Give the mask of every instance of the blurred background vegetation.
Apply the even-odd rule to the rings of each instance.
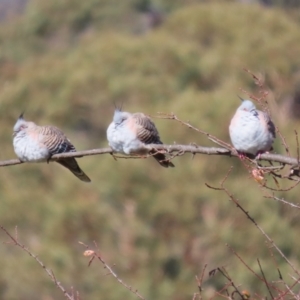
[[[25,110],[25,117],[40,125],[53,124],[62,129],[79,150],[106,147],[106,129],[112,118],[115,103],[123,103],[124,109],[133,112],[142,111],[153,116],[158,112],[176,113],[178,117],[228,142],[228,124],[239,102],[236,94],[246,97],[240,88],[257,94],[258,89],[250,75],[242,70],[247,68],[264,78],[273,119],[290,145],[290,153],[296,157],[296,144],[294,130],[300,128],[300,20],[299,1],[279,1],[121,0],[27,0],[2,1],[0,5],[0,109],[1,161],[15,157],[12,146],[12,128],[19,114]],[[228,200],[224,194],[206,188],[205,182],[217,186],[230,167],[235,166],[226,186],[273,239],[289,259],[299,268],[299,235],[300,222],[297,211],[263,196],[272,192],[261,189],[238,160],[225,157],[196,156],[186,155],[174,160],[176,169],[163,169],[153,160],[114,160],[108,155],[80,158],[79,163],[92,180],[92,184],[84,184],[57,164],[26,164],[0,169],[0,224],[12,233],[18,225],[19,238],[52,270],[63,285],[79,291],[82,300],[135,298],[104,271],[99,263],[87,268],[87,258],[82,255],[84,249],[77,241],[92,245],[96,241],[103,257],[127,283],[137,289],[146,299],[190,299],[197,290],[195,275],[199,275],[207,262],[209,270],[224,265],[235,282],[251,292],[267,296],[267,290],[226,248],[225,243],[231,245],[255,271],[259,272],[256,259],[260,258],[267,280],[278,280],[278,274],[264,239],[255,227]],[[63,296],[33,259],[13,246],[0,243],[0,299],[63,300]],[[154,119],[165,143],[196,143],[200,145],[213,146],[206,138],[173,121]],[[208,297],[226,284],[225,279],[219,275],[209,279],[206,274],[203,294]],[[299,203],[298,187],[286,193],[280,192],[275,195]],[[279,269],[288,282],[290,270],[279,256],[275,254]],[[274,150],[284,154],[284,148],[278,138]],[[7,236],[0,234],[1,242],[7,242]],[[280,188],[286,188],[288,184],[280,181]]]

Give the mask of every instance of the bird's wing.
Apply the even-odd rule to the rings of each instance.
[[[136,113],[132,115],[132,116],[134,120],[137,127],[137,136],[140,141],[146,144],[163,144],[160,140],[159,134],[152,120],[147,116],[141,113]]]
[[[263,121],[266,125],[268,130],[272,135],[275,140],[276,137],[276,129],[274,124],[271,119],[269,114],[266,112],[261,112],[260,110],[261,116],[263,119]]]
[[[62,131],[56,127],[52,126],[42,126],[44,127],[40,127],[40,132],[41,140],[49,150],[52,155],[60,153],[69,152],[75,152],[76,150],[74,146]]]

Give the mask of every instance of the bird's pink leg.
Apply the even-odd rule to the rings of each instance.
[[[241,160],[245,160],[247,156],[246,155],[244,152],[241,152],[237,151],[238,155],[238,156]]]
[[[261,155],[265,153],[270,153],[267,151],[260,151],[262,150],[258,151],[257,156],[256,154],[256,159],[260,160],[261,159]]]

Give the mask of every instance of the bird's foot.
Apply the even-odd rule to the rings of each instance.
[[[255,158],[256,160],[260,160],[261,159],[261,155],[265,153],[270,153],[267,151],[258,151]]]
[[[238,156],[241,160],[245,160],[247,157],[246,153],[237,151],[238,155]]]
[[[153,150],[153,154],[165,154],[168,152],[166,150],[162,149],[158,150],[160,149],[151,149]]]

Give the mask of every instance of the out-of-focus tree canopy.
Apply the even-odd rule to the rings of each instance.
[[[111,121],[115,103],[123,103],[124,110],[155,115],[159,112],[173,113],[187,121],[229,143],[228,124],[239,103],[237,95],[247,97],[240,88],[256,94],[258,89],[253,80],[242,68],[248,68],[265,80],[272,117],[289,144],[291,153],[296,157],[296,145],[294,133],[300,126],[295,110],[300,82],[300,51],[299,12],[290,13],[277,7],[240,3],[236,1],[185,1],[89,0],[83,1],[65,0],[43,1],[29,0],[22,14],[4,18],[0,28],[0,114],[1,160],[15,157],[12,145],[12,128],[19,114],[25,110],[25,118],[41,125],[52,124],[62,129],[79,150],[107,147],[106,129]],[[25,164],[0,169],[0,223],[11,232],[18,226],[19,238],[52,269],[61,283],[66,287],[72,286],[80,292],[81,299],[115,299],[135,297],[105,274],[100,265],[94,264],[89,268],[78,240],[90,245],[96,241],[103,256],[124,281],[136,288],[148,299],[191,299],[197,287],[194,279],[206,262],[209,269],[224,265],[239,284],[265,295],[256,278],[228,252],[225,243],[232,245],[254,270],[258,271],[257,256],[263,262],[265,274],[269,280],[277,280],[278,276],[263,237],[235,207],[222,194],[207,188],[205,182],[218,186],[231,165],[235,166],[227,183],[228,187],[276,242],[288,257],[298,267],[298,232],[299,220],[297,212],[264,197],[239,160],[223,157],[185,155],[174,160],[175,169],[163,169],[152,159],[120,159],[116,162],[109,154],[78,159],[79,164],[92,180],[91,184],[83,184],[69,172],[57,164]],[[0,299],[63,299],[63,295],[58,291],[35,261],[10,245],[3,244],[0,248]],[[175,122],[154,118],[163,143],[214,145],[204,137]],[[204,288],[207,296],[225,285],[224,278],[217,276],[206,281]],[[297,189],[276,194],[298,203]],[[281,273],[286,274],[290,270],[279,257],[277,261]],[[274,146],[276,153],[284,153],[284,148],[278,139]],[[5,243],[6,237],[1,234],[1,241]]]

